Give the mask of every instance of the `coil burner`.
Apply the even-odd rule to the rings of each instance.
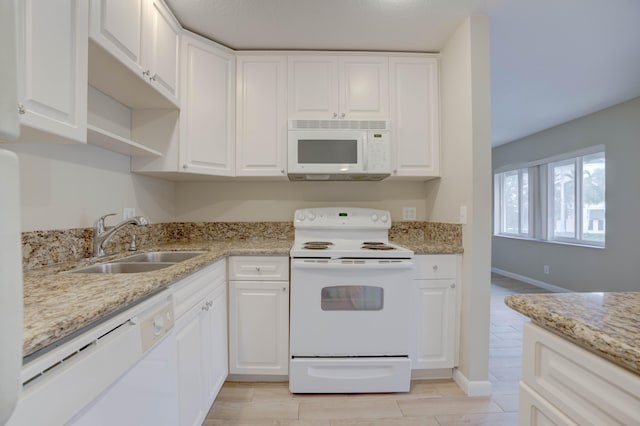
[[[334,244],[332,242],[322,241],[310,241],[304,243],[303,246],[304,249],[315,250],[325,250]]]
[[[382,251],[391,250],[395,250],[396,248],[382,242],[376,242],[366,241],[362,243],[362,247],[360,248],[367,250],[378,250]]]

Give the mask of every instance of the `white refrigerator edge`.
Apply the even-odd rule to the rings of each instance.
[[[5,424],[15,407],[21,390],[20,375],[22,364],[22,340],[23,306],[22,268],[18,158],[14,153],[3,150],[0,143],[0,424]],[[16,19],[16,0],[0,0],[0,86],[0,141],[12,140],[18,137],[20,129],[17,108],[16,41],[15,25]]]

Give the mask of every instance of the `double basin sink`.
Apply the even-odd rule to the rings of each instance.
[[[160,269],[165,268],[197,256],[207,252],[203,251],[156,251],[137,254],[116,260],[67,271],[69,273],[99,273],[103,274],[126,273],[137,273],[154,271]]]

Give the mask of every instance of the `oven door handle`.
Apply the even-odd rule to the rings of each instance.
[[[412,269],[414,265],[413,261],[409,259],[382,261],[377,261],[373,262],[369,261],[362,263],[357,263],[357,261],[349,262],[338,260],[330,260],[326,261],[295,259],[291,259],[291,269],[339,269],[343,270],[348,269],[357,269],[361,270],[372,269],[382,269],[386,270],[393,269]]]

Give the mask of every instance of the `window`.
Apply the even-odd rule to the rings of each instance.
[[[496,186],[499,190],[495,193],[500,195],[497,199],[497,222],[499,233],[503,234],[525,236],[529,236],[529,172],[527,168],[523,168],[496,174]]]
[[[595,246],[604,246],[605,238],[605,156],[603,146],[598,146],[590,149],[529,164],[525,167],[514,168],[496,173],[494,181],[495,212],[495,235],[512,236],[541,240]]]

